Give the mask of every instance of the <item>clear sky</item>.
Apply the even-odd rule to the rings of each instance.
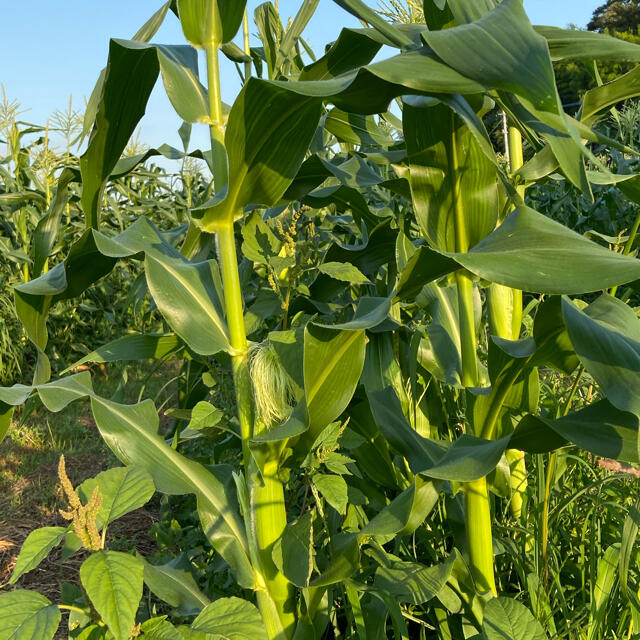
[[[31,0],[27,2],[2,2],[2,55],[0,59],[0,78],[9,99],[17,100],[27,110],[21,118],[41,125],[56,108],[65,109],[72,94],[76,107],[83,109],[101,68],[106,64],[109,37],[130,38],[164,0]],[[141,126],[140,139],[151,146],[158,146],[164,142],[180,147],[177,130],[181,123],[164,94],[161,81],[153,93]],[[604,0],[525,0],[525,6],[533,23],[566,26],[571,23],[585,27],[594,9]],[[318,9],[304,35],[316,53],[321,52],[325,44],[335,39],[343,26],[358,26],[357,21],[330,0],[320,0]],[[170,12],[154,41],[179,45],[184,41],[178,21]],[[239,88],[238,75],[233,65],[226,63],[222,73],[223,100],[231,103]],[[295,14],[301,0],[280,0],[280,11],[284,18]],[[204,125],[196,125],[201,131],[194,130],[194,143],[204,144],[207,139]],[[250,15],[260,1],[249,0]],[[376,0],[368,0],[369,6],[375,6]]]

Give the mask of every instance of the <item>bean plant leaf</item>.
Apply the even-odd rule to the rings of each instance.
[[[421,564],[394,559],[387,564],[377,568],[375,576],[374,587],[382,592],[390,594],[401,602],[419,605],[425,603],[438,595],[445,585],[451,574],[455,555],[451,555],[445,563],[428,567]]]
[[[191,412],[191,417],[187,427],[192,430],[200,430],[217,425],[223,417],[224,413],[210,403],[205,401],[199,401],[194,407]]]
[[[323,474],[314,474],[313,481],[319,492],[332,507],[340,514],[344,514],[345,512],[348,500],[348,490],[346,482],[342,476]]]
[[[185,640],[185,635],[177,630],[166,618],[164,615],[163,617],[152,618],[143,622],[140,626],[143,633],[143,637],[149,640]]]
[[[234,597],[221,598],[208,605],[196,618],[191,627],[193,631],[233,640],[267,640],[268,637],[260,614],[256,607],[250,602]]]
[[[104,526],[132,511],[141,507],[149,501],[155,492],[155,486],[151,475],[142,467],[117,467],[102,472],[93,478],[85,480],[77,489],[78,493],[85,503],[89,500],[96,486],[102,498],[102,504],[98,518]]]
[[[281,538],[274,547],[273,556],[274,561],[279,570],[294,584],[299,587],[304,587],[308,586],[313,568],[313,517],[310,511],[286,528]]]
[[[14,584],[21,576],[37,567],[48,555],[51,550],[61,542],[67,531],[65,527],[41,527],[29,533],[22,546],[18,555],[13,572],[8,584]]]
[[[353,265],[347,263],[331,262],[327,262],[320,265],[317,269],[322,273],[324,273],[335,279],[355,284],[371,284],[371,281]]]
[[[25,590],[15,590],[0,595],[0,639],[5,640],[52,640],[58,628],[61,618],[60,609],[46,598],[37,592]]]
[[[127,553],[112,551],[99,551],[88,557],[80,567],[80,579],[89,599],[116,640],[129,640],[143,589],[143,564],[141,560]]]
[[[484,640],[523,640],[547,640],[547,637],[539,623],[525,606],[512,599],[504,597],[500,597],[489,600],[485,607],[482,628]]]

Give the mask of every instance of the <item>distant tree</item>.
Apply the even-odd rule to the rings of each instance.
[[[640,23],[640,0],[606,0],[608,1],[594,10],[591,20],[587,26],[588,30],[602,32],[609,31],[638,33],[638,26]]]

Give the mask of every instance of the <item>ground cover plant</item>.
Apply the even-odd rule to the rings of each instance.
[[[54,638],[64,615],[69,638],[484,638],[632,638],[640,633],[636,539],[639,522],[633,481],[638,455],[640,321],[632,305],[640,264],[633,256],[639,217],[612,242],[601,232],[596,242],[526,205],[527,191],[563,181],[589,202],[604,187],[638,201],[633,143],[595,125],[619,103],[639,95],[635,71],[588,91],[576,116],[563,111],[551,65],[568,59],[639,61],[640,46],[605,35],[530,25],[520,0],[424,0],[389,22],[359,0],[336,2],[369,26],[345,30],[316,60],[301,35],[318,1],[308,0],[285,29],[274,5],[263,3],[253,16],[263,47],[250,48],[243,2],[181,0],[163,5],[131,40],[114,40],[86,114],[92,133],[77,170],[63,169],[32,250],[34,266],[15,290],[15,308],[35,352],[33,384],[0,388],[3,434],[10,428],[14,407],[38,401],[53,413],[87,399],[101,436],[122,464],[73,487],[61,458],[58,478],[69,503],[63,514],[70,525],[37,529],[26,540],[0,604],[0,638]],[[97,394],[88,371],[52,377],[46,320],[56,307],[104,281],[123,263],[145,270],[134,286],[163,321],[162,329],[137,327],[68,366],[179,356],[184,363],[179,395],[164,424],[152,399],[129,404]],[[124,176],[163,148],[120,159],[159,75],[180,117],[210,126],[211,150],[193,154],[207,160],[214,179],[172,217],[154,224],[140,207],[118,226],[105,223],[105,197],[113,178]],[[161,563],[109,546],[106,532],[114,521],[148,502],[157,491],[195,533],[194,542],[160,531],[177,554]],[[77,580],[55,603],[33,590],[19,588],[19,580],[61,544],[66,555],[85,549]],[[65,223],[58,212],[74,189],[85,221],[84,231],[47,264]],[[230,109],[220,99],[219,52],[237,64],[245,84]],[[161,22],[176,14],[189,46],[150,43]],[[497,109],[506,119],[505,147],[497,150],[484,124]],[[206,52],[206,85],[199,81],[196,48]],[[244,48],[231,43],[242,27]]]

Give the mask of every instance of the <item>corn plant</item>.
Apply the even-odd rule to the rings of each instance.
[[[638,463],[640,325],[635,310],[614,295],[617,286],[640,278],[631,231],[625,253],[597,244],[525,205],[526,188],[549,177],[565,180],[590,197],[592,185],[616,185],[627,198],[638,200],[637,175],[613,172],[593,150],[598,146],[636,153],[592,126],[613,105],[639,93],[632,73],[587,92],[578,118],[567,116],[560,103],[551,62],[575,58],[639,60],[639,47],[604,35],[531,26],[520,0],[424,0],[424,23],[392,25],[359,0],[336,0],[369,27],[344,30],[323,56],[303,67],[301,32],[316,4],[306,0],[287,31],[268,2],[257,13],[263,52],[230,44],[244,21],[245,3],[220,0],[168,1],[130,40],[111,40],[108,61],[90,101],[87,120],[93,124],[87,150],[79,160],[80,202],[87,226],[61,262],[15,289],[16,309],[38,354],[33,384],[0,389],[4,430],[15,407],[36,395],[52,412],[88,397],[99,432],[125,466],[75,492],[60,474],[70,501],[70,527],[33,533],[21,551],[14,579],[34,567],[56,544],[79,548],[78,540],[93,552],[79,570],[83,589],[71,603],[53,604],[35,592],[16,590],[0,596],[0,638],[53,638],[65,608],[74,612],[70,630],[91,637],[310,639],[328,637],[542,638],[556,629],[533,578],[544,584],[547,552],[540,549],[539,574],[529,573],[528,607],[514,597],[509,577],[501,572],[492,494],[506,500],[523,526],[505,544],[519,544],[532,555],[536,549],[523,504],[527,476],[524,453],[544,454],[572,444],[599,456]],[[209,380],[217,366],[231,368],[235,414],[227,415],[203,396],[173,414],[189,423],[168,442],[159,433],[159,415],[151,399],[126,406],[96,395],[87,372],[52,380],[47,352],[47,313],[57,302],[76,297],[127,259],[141,261],[149,293],[169,331],[127,335],[92,352],[84,360],[154,359],[181,348]],[[203,123],[210,128],[212,187],[191,208],[186,232],[166,231],[141,215],[117,234],[104,224],[103,197],[110,179],[143,160],[121,158],[159,75],[178,114],[188,123]],[[184,571],[106,549],[104,504],[117,504],[118,487],[140,500],[154,489],[170,496],[194,495],[204,535],[233,577],[237,595],[210,600]],[[633,551],[638,522],[630,511],[621,546],[611,545],[601,557],[586,638],[602,635],[617,566],[631,633],[639,630]],[[539,408],[541,370],[579,378],[587,371],[600,393],[576,410],[572,394],[554,413]],[[220,99],[220,51],[236,63],[267,62],[265,79],[251,77],[245,65],[243,88],[228,112]],[[506,114],[509,167],[499,159],[482,119],[494,108]],[[144,584],[162,601],[196,618],[187,625],[138,607]],[[189,45],[153,45],[150,40],[170,10],[177,15]],[[206,430],[220,432],[205,460],[188,457],[188,442]],[[220,462],[219,450],[229,435],[237,445],[230,461]],[[206,86],[199,81],[197,48],[206,52]],[[75,177],[61,174],[52,207]],[[396,50],[391,57],[372,63],[383,45]],[[598,292],[590,304],[570,296]],[[396,98],[401,118],[388,109]]]

